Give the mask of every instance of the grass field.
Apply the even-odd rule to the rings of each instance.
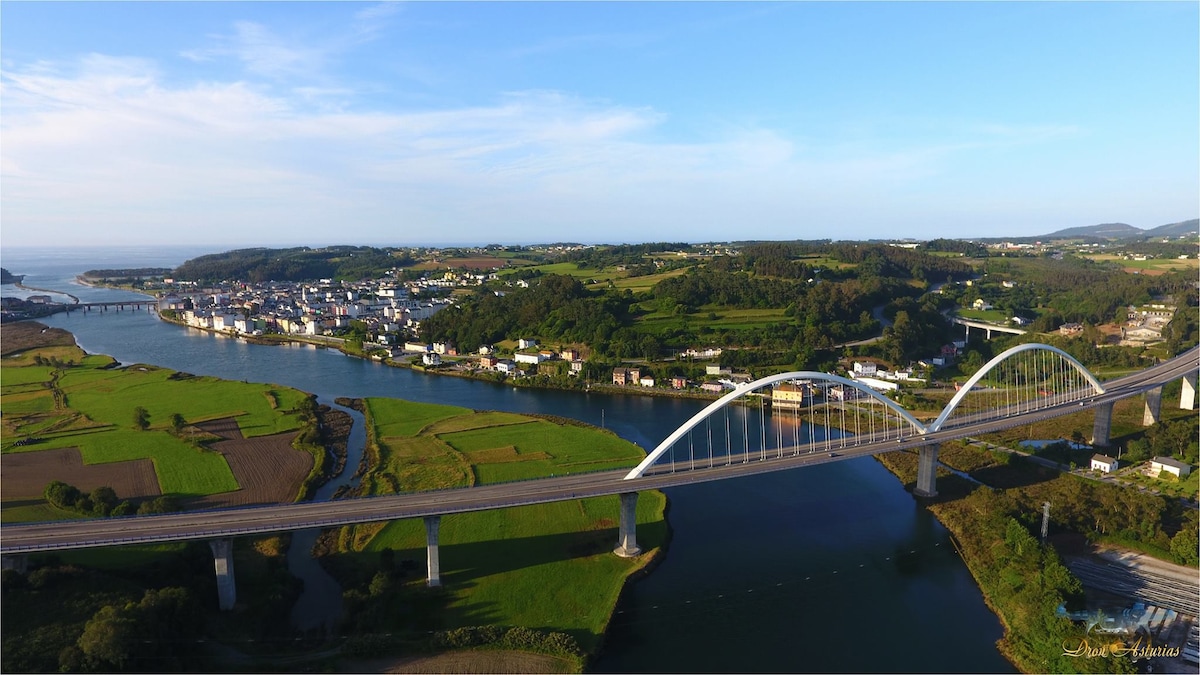
[[[814,254],[812,255],[799,256],[798,260],[812,267],[816,267],[830,269],[851,269],[857,267],[857,263],[847,263],[825,256]]]
[[[589,651],[597,647],[626,577],[649,559],[647,554],[629,560],[611,554],[617,540],[618,498],[604,497],[443,517],[439,533],[443,592],[438,609],[416,620],[419,628],[438,629],[485,624],[512,625],[569,632]],[[632,466],[644,456],[640,449],[608,432],[509,413],[475,412],[462,408],[371,398],[365,404],[379,462],[362,482],[377,493],[395,489],[435,489],[612,468]],[[365,529],[341,538],[352,543],[332,560],[334,569],[355,570],[350,576],[370,576],[382,550],[394,550],[396,559],[424,559],[425,531],[420,520],[405,520]],[[661,546],[666,537],[665,498],[658,492],[642,493],[638,507],[638,541],[649,554]],[[409,581],[412,593],[426,593],[420,578]]]
[[[613,280],[613,286],[618,290],[622,291],[628,289],[635,293],[645,292],[650,290],[661,281],[670,278],[682,275],[687,272],[686,267],[657,274],[629,277],[624,277]],[[605,282],[604,286],[608,286]]]
[[[559,262],[520,268],[524,270],[534,269],[544,274],[552,274],[570,276],[586,283],[591,281],[602,282],[623,278],[627,274],[622,271],[618,271],[615,267],[599,270],[588,268],[580,268],[576,262]],[[501,278],[515,273],[515,270],[503,270],[496,272]]]
[[[679,315],[655,312],[639,316],[636,321],[640,329],[657,334],[681,328],[685,323],[693,323],[714,331],[727,330],[745,330],[765,327],[792,320],[785,315],[785,309],[733,309],[717,307],[703,307],[697,312],[685,315]]]
[[[993,323],[998,324],[1007,324],[1009,318],[1002,310],[979,310],[964,308],[959,308],[956,312],[958,316],[969,320]]]
[[[1200,260],[1195,257],[1184,259],[1171,258],[1140,260],[1125,259],[1121,256],[1109,254],[1097,254],[1082,256],[1100,262],[1114,262],[1120,264],[1125,272],[1136,273],[1163,274],[1169,271],[1195,271],[1200,270]]]
[[[421,262],[408,268],[419,271],[426,271],[444,269],[488,270],[504,267],[509,261],[505,259],[491,256],[476,256],[472,257],[448,258],[442,260]]]
[[[151,460],[160,493],[191,497],[237,491],[240,486],[224,456],[197,443],[193,425],[211,420],[234,418],[242,436],[249,438],[267,437],[300,429],[300,421],[294,411],[305,400],[306,394],[286,388],[189,376],[150,366],[112,368],[112,358],[85,354],[77,348],[60,345],[38,346],[28,328],[21,327],[17,335],[29,343],[25,351],[0,360],[0,399],[3,403],[1,451],[6,455],[21,453],[26,468],[43,452],[77,448],[84,466]],[[19,473],[39,482],[35,494],[67,466],[49,462],[42,477],[36,468]],[[149,415],[148,429],[137,429],[134,411],[141,406]],[[179,413],[186,424],[183,434],[172,433],[171,417]],[[2,485],[8,494],[29,494],[28,486]],[[5,511],[5,521],[27,518],[29,513]],[[57,366],[39,365],[38,359],[59,361]],[[69,470],[74,477],[86,476],[77,466]],[[4,335],[7,342],[10,327],[4,326]],[[36,443],[17,444],[36,437]],[[117,477],[107,469],[102,475]]]

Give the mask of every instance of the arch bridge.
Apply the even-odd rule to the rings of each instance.
[[[1153,370],[1103,383],[1076,359],[1057,347],[1030,342],[1009,349],[990,360],[961,385],[943,408],[915,413],[875,388],[887,383],[872,379],[872,386],[862,381],[819,372],[801,371],[773,375],[740,386],[697,413],[657,446],[624,479],[633,483],[644,477],[823,454],[829,459],[920,447],[916,495],[934,497],[938,442],[996,430],[1085,409],[1096,409],[1091,444],[1101,447],[1109,445],[1113,400],[1145,392],[1144,425],[1156,423],[1161,407],[1161,386],[1167,380],[1184,378],[1181,408],[1194,409],[1197,349],[1191,350],[1173,361],[1186,365],[1165,380],[1141,380]],[[898,395],[910,405],[922,403],[922,392]]]
[[[51,550],[200,539],[209,540],[215,557],[220,607],[230,609],[234,601],[231,537],[421,517],[426,524],[429,585],[439,585],[438,534],[441,515],[608,495],[619,495],[618,556],[638,555],[635,531],[637,492],[801,467],[893,451],[920,448],[916,495],[934,496],[938,442],[998,430],[1087,409],[1095,409],[1093,445],[1107,446],[1114,400],[1146,394],[1145,424],[1157,422],[1163,384],[1183,378],[1182,408],[1195,409],[1199,348],[1138,372],[1102,383],[1066,352],[1047,345],[1024,344],[999,354],[968,379],[941,410],[916,414],[862,382],[824,373],[801,371],[774,375],[740,386],[700,411],[666,438],[633,470],[604,471],[450,490],[328,502],[310,502],[152,516],[6,525],[0,548],[6,566],[21,566],[24,553]]]

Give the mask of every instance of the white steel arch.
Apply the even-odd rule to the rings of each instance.
[[[1079,372],[1086,378],[1097,394],[1103,394],[1105,390],[1097,378],[1072,356],[1062,350],[1052,346],[1038,343],[1026,343],[1011,348],[996,356],[976,372],[959,390],[943,410],[937,419],[929,425],[928,431],[933,432],[938,431],[969,391],[976,384],[994,368],[1005,360],[1018,353],[1026,351],[1043,350],[1055,353],[1063,357]]]
[[[796,371],[769,376],[741,386],[710,404],[687,421],[661,443],[636,467],[625,476],[624,481],[638,478],[679,440],[706,418],[735,400],[753,392],[757,389],[779,382],[798,379],[824,380],[850,386],[882,402],[903,418],[920,434],[926,433],[927,429],[909,412],[898,404],[868,387],[853,380],[826,373],[810,371]]]

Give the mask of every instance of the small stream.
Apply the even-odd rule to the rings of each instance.
[[[342,589],[335,579],[326,572],[312,555],[312,550],[321,528],[293,532],[287,555],[288,570],[304,583],[304,588],[292,611],[291,622],[296,629],[303,631],[319,629],[328,634],[335,626],[342,610]],[[352,417],[352,425],[347,442],[347,457],[341,472],[318,489],[313,501],[327,501],[343,486],[355,486],[359,481],[354,475],[364,451],[366,437],[364,416],[360,412],[337,404],[326,397],[318,397],[318,403],[348,414]]]

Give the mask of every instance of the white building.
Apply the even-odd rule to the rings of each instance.
[[[1114,471],[1118,468],[1118,460],[1103,454],[1096,454],[1091,458],[1090,469],[1106,473],[1110,473]]]
[[[852,370],[854,377],[870,377],[876,375],[878,368],[876,363],[872,362],[853,362]]]
[[[1188,476],[1191,471],[1191,466],[1169,457],[1154,457],[1151,461],[1151,475],[1157,476],[1164,472],[1174,475],[1177,478],[1182,478]]]

